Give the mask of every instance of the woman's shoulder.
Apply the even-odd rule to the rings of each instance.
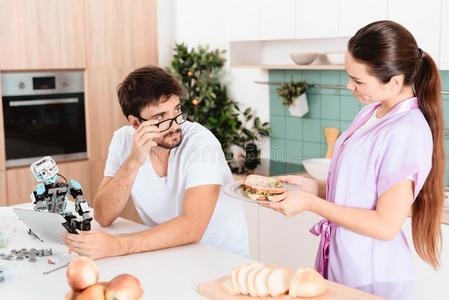
[[[432,132],[428,123],[421,111],[419,109],[415,109],[404,113],[400,115],[396,118],[391,120],[391,122],[388,122],[388,126],[385,126],[384,131],[387,139],[396,140],[402,140],[413,148],[416,145],[420,145],[422,147],[427,144],[430,146],[433,142],[432,136]]]

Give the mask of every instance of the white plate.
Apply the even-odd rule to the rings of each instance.
[[[223,187],[223,191],[228,195],[236,199],[237,199],[254,203],[273,203],[273,201],[263,200],[254,200],[248,197],[244,191],[242,186],[243,180],[238,180],[240,181],[235,181],[224,186]],[[286,189],[288,191],[299,191],[299,190],[298,186],[291,184],[286,183],[282,183],[282,188]]]

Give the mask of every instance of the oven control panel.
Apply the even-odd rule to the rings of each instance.
[[[47,94],[76,93],[80,93],[84,92],[83,71],[55,71],[53,72],[6,72],[2,73],[2,96],[40,95]]]

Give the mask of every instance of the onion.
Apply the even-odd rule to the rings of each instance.
[[[75,291],[79,291],[84,289],[90,286],[95,284],[98,280],[99,274],[98,270],[94,262],[90,259],[86,257],[74,257],[70,263],[67,270],[67,279],[69,284]]]
[[[140,281],[132,275],[128,274],[120,274],[114,278],[110,281],[106,288],[105,297],[106,295],[106,300],[136,300],[140,299],[143,295],[143,291],[140,285]]]

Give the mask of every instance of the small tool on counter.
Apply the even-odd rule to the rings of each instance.
[[[327,149],[325,156],[325,158],[331,159],[333,155],[333,151],[334,145],[338,137],[339,133],[339,129],[335,128],[324,128],[323,131],[324,131],[324,135],[326,139]]]
[[[68,266],[70,264],[68,263],[65,264],[55,268],[48,271],[43,272],[44,275],[46,275],[58,270],[62,269]]]

